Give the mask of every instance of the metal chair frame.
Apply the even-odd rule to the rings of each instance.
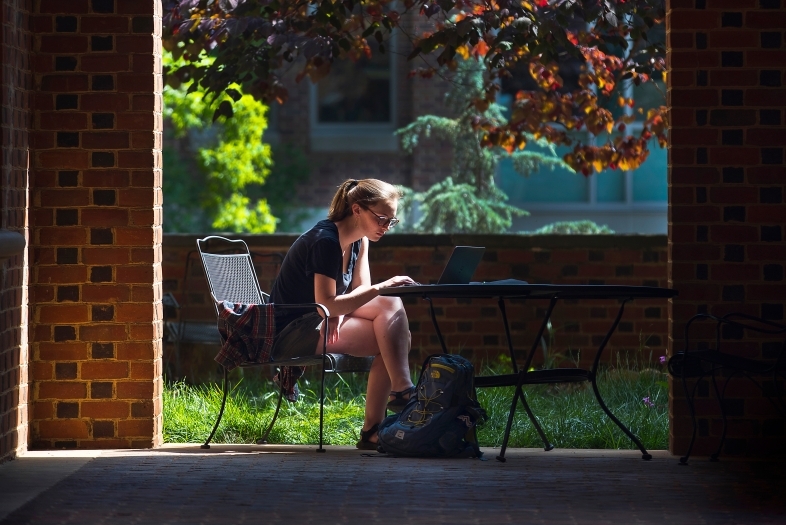
[[[786,377],[786,339],[776,360],[770,363],[758,360],[736,356],[721,351],[722,328],[726,326],[760,333],[773,335],[786,333],[786,326],[778,323],[741,313],[730,313],[720,317],[709,314],[696,314],[688,321],[685,328],[685,350],[676,354],[668,360],[668,369],[672,377],[681,379],[693,424],[691,440],[686,453],[678,462],[686,466],[695,442],[697,431],[697,422],[694,399],[700,382],[707,376],[711,376],[712,385],[722,415],[723,427],[720,441],[717,450],[710,457],[711,461],[717,461],[721,452],[727,432],[727,417],[724,405],[726,389],[732,378],[737,375],[743,375],[754,383],[780,413],[781,417],[786,418],[786,405],[782,398],[784,389],[778,387],[778,376]],[[690,350],[690,328],[694,322],[700,320],[710,320],[716,322],[715,348],[704,350]],[[774,400],[765,386],[756,380],[756,376],[768,376],[772,374],[773,388],[778,397]],[[717,373],[723,370],[731,371],[722,389],[717,384]],[[687,377],[697,378],[691,390],[688,385]]]
[[[261,290],[253,265],[251,254],[244,240],[233,240],[218,236],[209,236],[202,239],[197,239],[197,247],[214,304],[215,312],[218,320],[219,309],[217,301],[225,300],[236,303],[255,304],[267,304],[270,296]],[[359,358],[342,354],[331,354],[327,352],[327,330],[323,331],[322,354],[312,356],[261,363],[244,363],[239,366],[243,368],[270,365],[281,366],[302,366],[321,365],[319,441],[317,452],[324,452],[323,444],[325,373],[340,372],[369,371],[373,357]],[[222,419],[229,390],[228,369],[223,369],[222,403],[215,423],[209,436],[201,448],[208,449]],[[292,309],[315,308],[321,311],[326,320],[329,316],[329,311],[325,306],[318,303],[304,303],[302,304],[276,304],[276,309]],[[278,416],[285,390],[280,389],[276,409],[270,423],[257,444],[264,444]],[[228,244],[231,248],[211,253],[206,251],[210,241],[218,241]],[[231,282],[222,279],[216,272],[231,271]]]

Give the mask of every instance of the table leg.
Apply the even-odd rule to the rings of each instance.
[[[436,319],[435,313],[432,300],[430,297],[424,297],[424,299],[428,301],[430,306],[430,313],[432,321],[434,327],[442,348],[443,353],[447,354],[448,353],[444,339],[442,335]]]
[[[604,338],[599,348],[595,358],[591,372],[591,382],[596,399],[603,410],[612,421],[634,442],[642,453],[642,459],[649,460],[653,457],[647,451],[639,439],[623,424],[619,420],[607,407],[600,394],[597,384],[597,371],[602,352],[616,329],[621,319],[625,305],[631,298],[623,300],[618,313],[610,329]]]

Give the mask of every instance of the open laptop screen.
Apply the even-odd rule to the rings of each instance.
[[[485,251],[485,247],[461,246],[456,246],[453,251],[437,283],[438,284],[469,284],[474,273]]]

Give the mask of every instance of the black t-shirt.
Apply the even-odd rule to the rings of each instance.
[[[318,273],[336,280],[336,295],[345,294],[352,280],[353,274],[360,247],[360,239],[352,244],[347,272],[342,272],[343,260],[337,227],[332,221],[322,220],[298,238],[287,253],[271,291],[271,302],[283,304],[310,303],[316,302],[314,292],[314,274]],[[310,309],[284,309],[276,311],[276,327],[278,332],[295,319],[314,310]]]

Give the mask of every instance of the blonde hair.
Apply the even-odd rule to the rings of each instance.
[[[348,179],[341,184],[333,198],[328,214],[328,219],[336,223],[352,214],[352,204],[357,203],[367,207],[383,201],[397,200],[401,198],[401,192],[394,186],[386,182],[376,179]]]

